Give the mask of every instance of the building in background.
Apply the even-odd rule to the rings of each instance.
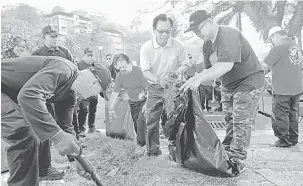
[[[124,37],[122,32],[114,28],[103,28],[102,31],[104,31],[106,33],[110,40],[112,44],[111,51],[107,51],[114,54],[118,54],[119,53],[124,52],[125,48]]]
[[[69,13],[65,12],[63,8],[59,7],[55,7],[52,12],[51,14],[45,15],[45,21],[46,25],[50,25],[58,31],[60,35],[65,35],[68,33],[92,33],[93,30],[92,25],[92,19],[89,19],[91,18],[80,15],[78,15],[74,13]]]

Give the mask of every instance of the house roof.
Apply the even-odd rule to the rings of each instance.
[[[106,32],[114,33],[121,34],[121,32],[114,28],[102,28],[103,31]]]
[[[52,17],[56,15],[63,15],[71,17],[75,14],[72,13],[62,12],[54,12],[52,13],[44,16],[47,17]],[[80,19],[88,21],[89,21],[93,20],[90,18],[79,15],[78,15]]]

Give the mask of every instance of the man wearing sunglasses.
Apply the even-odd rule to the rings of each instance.
[[[140,51],[140,65],[144,75],[150,83],[148,90],[146,105],[147,112],[147,154],[151,156],[156,156],[161,154],[159,136],[159,123],[161,115],[163,111],[163,102],[156,104],[161,100],[163,100],[164,94],[164,86],[169,83],[166,80],[171,72],[172,73],[180,74],[186,71],[189,66],[189,62],[188,55],[182,43],[179,41],[171,37],[171,33],[173,25],[173,20],[163,13],[154,18],[153,23],[153,29],[155,37],[151,40],[143,44]]]
[[[191,26],[184,32],[193,31],[199,37],[204,40],[203,51],[205,64],[207,69],[198,74],[194,77],[189,79],[181,88],[185,90],[189,89],[197,89],[199,85],[217,78],[221,78],[222,86],[222,101],[226,124],[227,125],[226,134],[223,144],[231,160],[239,164],[240,172],[244,170],[245,166],[241,161],[247,158],[247,149],[250,143],[251,129],[254,124],[257,111],[258,102],[264,86],[264,73],[256,55],[248,42],[241,32],[235,28],[227,26],[220,26],[216,24],[210,13],[204,10],[199,10],[191,14],[189,21]]]
[[[32,55],[39,56],[57,56],[62,57],[71,61],[72,62],[74,62],[74,59],[72,55],[69,51],[69,50],[64,47],[58,45],[59,33],[50,25],[48,25],[42,29],[42,34],[44,42],[44,46],[43,46],[32,53]],[[40,171],[39,171],[41,179],[50,180],[55,180],[62,179],[64,175],[64,171],[59,171],[53,167],[52,168],[51,161],[50,142],[46,140],[45,142],[41,143],[40,147],[39,148],[39,163]],[[54,109],[52,104],[48,103],[47,102],[47,107],[50,113],[54,116]],[[74,127],[76,129],[78,128],[72,126],[78,126],[77,122],[72,124],[67,130],[71,131],[69,132],[74,132]],[[76,117],[76,112],[74,114]],[[75,131],[76,134],[78,132],[76,131]]]
[[[79,125],[79,133],[80,131],[82,136],[85,131],[86,131],[85,125],[87,118],[87,114],[88,116],[88,124],[89,130],[88,128],[88,133],[92,133],[95,132],[95,121],[97,109],[98,99],[98,95],[94,95],[86,99],[82,99],[80,102],[79,107],[78,119]],[[94,66],[97,62],[93,60],[93,50],[89,48],[85,48],[84,53],[83,59],[79,62],[77,63],[79,71],[80,70],[81,71]]]
[[[7,150],[7,158],[10,175],[8,181],[8,185],[13,186],[22,185],[35,186],[39,185],[38,146],[40,146],[39,141],[43,142],[47,140],[52,140],[54,149],[62,156],[68,155],[79,154],[80,148],[74,135],[64,131],[72,123],[74,108],[76,100],[76,93],[80,95],[84,99],[102,92],[107,88],[111,81],[110,73],[106,68],[101,65],[97,64],[92,68],[79,71],[76,65],[70,61],[59,57],[30,56],[11,59],[2,60],[1,65],[1,136],[10,146]],[[90,175],[76,162],[77,173],[90,180]],[[47,108],[45,103],[54,103],[55,117],[53,117]],[[92,167],[89,161],[86,162]]]

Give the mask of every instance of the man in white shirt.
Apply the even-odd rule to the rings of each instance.
[[[168,75],[171,73],[181,74],[187,70],[189,66],[189,62],[188,55],[182,43],[175,39],[170,37],[173,25],[173,20],[163,13],[154,18],[153,23],[153,29],[155,37],[142,45],[140,52],[140,65],[144,75],[151,84],[148,89],[148,94],[146,104],[147,135],[147,154],[150,156],[154,155],[155,156],[162,154],[160,149],[159,132],[159,124],[161,113],[162,115],[164,100],[163,101],[164,94],[164,89]]]

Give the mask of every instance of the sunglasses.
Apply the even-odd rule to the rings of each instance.
[[[93,54],[89,54],[86,56],[90,57],[93,57]]]
[[[154,29],[160,34],[165,34],[163,33],[170,34],[172,30],[171,29],[167,30],[160,30]]]

